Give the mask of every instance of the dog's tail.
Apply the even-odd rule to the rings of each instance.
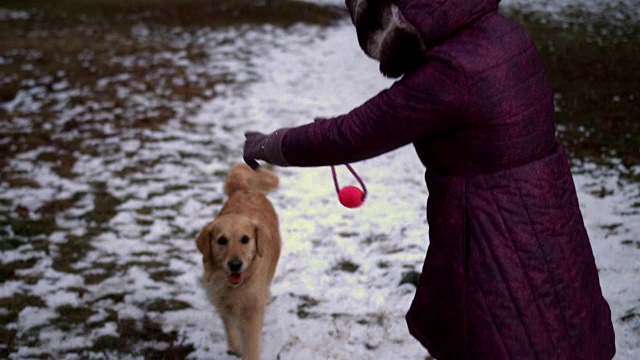
[[[256,190],[264,192],[268,192],[277,188],[279,184],[279,180],[276,174],[269,170],[262,167],[254,170],[246,164],[242,163],[241,164],[237,164],[232,167],[230,173],[225,182],[224,191],[226,195],[230,196],[237,191],[242,190]]]

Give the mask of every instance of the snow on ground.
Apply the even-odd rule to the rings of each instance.
[[[352,26],[346,22],[330,29],[298,26],[285,30],[268,27],[233,29],[229,33],[208,36],[236,39],[225,49],[213,45],[209,50],[214,56],[213,69],[233,70],[238,78],[252,83],[242,87],[224,84],[214,90],[220,95],[204,106],[199,115],[173,120],[160,129],[137,134],[112,132],[108,138],[98,140],[99,155],[79,154],[72,179],[60,177],[47,164],[34,165],[40,150],[9,160],[12,166],[40,180],[41,189],[18,190],[1,183],[3,197],[20,198],[23,205],[34,209],[53,199],[88,194],[57,219],[62,228],[47,239],[60,245],[90,230],[85,220],[77,218],[93,207],[92,184],[104,182],[108,193],[123,200],[107,227],[93,242],[94,249],[72,266],[82,275],[52,270],[51,257],[44,254],[32,269],[22,270],[38,279],[34,284],[10,280],[0,286],[0,298],[23,292],[46,298],[46,307],[24,307],[16,323],[8,324],[23,338],[38,337],[37,347],[23,346],[11,358],[24,358],[36,354],[91,346],[93,339],[118,332],[115,322],[104,321],[113,310],[122,318],[140,319],[147,316],[162,324],[164,329],[177,331],[196,348],[190,357],[200,359],[226,359],[226,342],[221,324],[198,284],[202,264],[194,243],[195,232],[211,218],[222,202],[221,180],[231,163],[240,159],[244,130],[268,130],[310,122],[314,117],[341,114],[391,84],[377,73],[377,65],[360,52]],[[267,313],[263,336],[264,359],[423,359],[426,353],[408,333],[403,318],[413,296],[414,287],[399,284],[404,272],[420,269],[428,243],[425,215],[426,192],[422,167],[409,146],[377,158],[353,165],[367,183],[370,195],[362,209],[348,210],[337,204],[329,168],[297,169],[275,169],[281,178],[282,187],[270,196],[280,216],[284,246],[272,291],[274,298]],[[637,204],[637,184],[630,184],[616,175],[586,164],[590,171],[575,175],[581,207],[592,242],[604,292],[612,308],[619,359],[640,359],[640,285],[640,215]],[[47,325],[59,306],[89,304],[97,312],[87,321],[101,326],[63,331]],[[129,265],[96,284],[85,284],[84,274],[103,274],[107,263]],[[152,298],[179,301],[190,306],[172,311],[153,311],[149,304]],[[26,246],[3,252],[2,263],[32,257],[38,250]],[[178,275],[170,282],[158,280],[149,264],[155,262],[169,264],[161,269]],[[532,2],[552,12],[563,7],[549,8],[551,1]],[[130,176],[120,175],[133,164],[141,169]],[[349,184],[350,175],[339,168],[341,184]],[[526,2],[513,0],[502,3],[520,5]],[[103,358],[99,352],[88,354],[93,358]],[[121,301],[113,301],[115,295],[122,295]]]
[[[589,234],[599,272],[602,290],[611,308],[616,337],[617,359],[635,359],[640,358],[640,293],[640,215],[638,209],[638,190],[637,183],[629,183],[620,179],[616,173],[587,165],[594,172],[575,175],[574,179],[586,227]]]

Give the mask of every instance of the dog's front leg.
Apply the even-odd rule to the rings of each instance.
[[[235,318],[232,316],[227,315],[222,317],[227,338],[228,346],[228,353],[234,355],[238,356],[242,356],[242,336],[240,326],[239,319]]]
[[[243,332],[244,344],[243,360],[260,360],[260,353],[261,331],[263,326],[264,316],[264,306],[257,306],[251,308],[246,311],[243,317]]]

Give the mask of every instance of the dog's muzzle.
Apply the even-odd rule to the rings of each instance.
[[[241,271],[243,263],[242,262],[240,259],[234,258],[235,259],[231,259],[227,264],[227,267],[230,273],[237,273]]]
[[[243,279],[242,269],[243,263],[240,259],[234,258],[227,263],[227,267],[229,274],[227,278],[229,283],[234,286],[240,285],[242,283]]]

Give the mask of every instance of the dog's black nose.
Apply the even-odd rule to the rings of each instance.
[[[233,259],[228,262],[228,267],[229,271],[234,272],[239,272],[241,269],[243,264],[241,260],[239,259]]]

